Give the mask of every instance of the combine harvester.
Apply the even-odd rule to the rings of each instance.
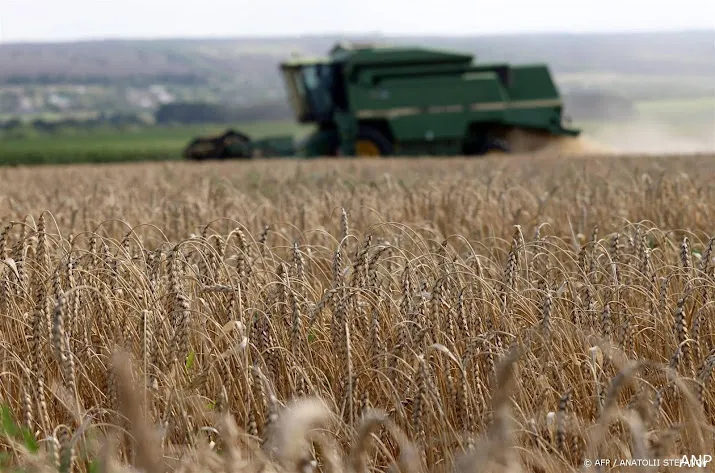
[[[564,126],[562,99],[547,66],[543,64],[521,65],[474,63],[474,55],[424,48],[390,46],[337,44],[326,58],[313,59],[297,58],[280,63],[280,69],[297,122],[315,124],[316,130],[298,143],[290,135],[270,137],[254,141],[244,134],[231,130],[218,137],[197,138],[186,149],[184,155],[187,159],[271,157],[302,157],[309,158],[329,156],[366,157],[397,156],[479,156],[494,152],[533,152],[545,149],[563,149],[558,143],[575,142],[581,131]]]

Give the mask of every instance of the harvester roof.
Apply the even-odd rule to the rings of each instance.
[[[331,58],[325,57],[309,57],[297,56],[285,60],[280,63],[281,67],[286,67],[284,68],[307,66],[321,64],[327,64],[332,62]]]
[[[332,59],[336,62],[346,63],[352,66],[361,66],[378,65],[387,63],[393,65],[412,63],[470,63],[473,59],[473,55],[469,54],[423,47],[388,45],[369,45],[354,47],[335,47],[331,53]]]
[[[376,44],[354,44],[338,43],[331,49],[329,57],[295,57],[282,62],[283,67],[294,67],[317,64],[338,63],[353,67],[371,66],[385,64],[395,65],[404,64],[442,64],[469,63],[473,61],[474,55],[431,48],[420,47]]]

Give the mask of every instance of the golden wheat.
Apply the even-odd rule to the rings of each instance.
[[[659,461],[714,453],[715,397],[710,383],[713,367],[715,168],[713,156],[632,157],[568,160],[555,157],[514,157],[505,160],[485,159],[146,164],[129,166],[18,168],[1,170],[0,299],[1,402],[39,445],[38,453],[27,451],[32,442],[7,433],[0,440],[11,464],[33,471],[91,471],[120,471],[313,472],[535,472],[606,471],[583,465],[598,458],[650,460],[650,466],[614,468],[610,471],[712,471],[713,463],[699,469],[652,467]]]

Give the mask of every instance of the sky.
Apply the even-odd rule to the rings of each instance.
[[[565,32],[592,32],[715,29],[715,0],[532,0],[0,0],[0,42],[51,41],[115,38],[213,37],[284,35],[334,33],[356,33],[464,35],[554,31]]]

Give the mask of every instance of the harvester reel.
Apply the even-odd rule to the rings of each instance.
[[[250,153],[250,147],[251,139],[246,135],[235,130],[229,129],[219,136],[207,137],[200,137],[195,139],[185,148],[184,157],[188,159],[198,160],[213,159],[224,159],[228,157],[251,158]],[[231,151],[235,150],[238,144],[238,153],[232,154]]]

